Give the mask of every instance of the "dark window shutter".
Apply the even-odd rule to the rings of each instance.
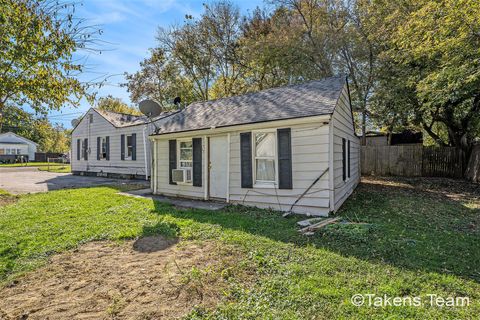
[[[136,160],[136,145],[137,147],[136,140],[136,133],[133,133],[132,136],[132,160]]]
[[[344,182],[346,179],[346,139],[342,138],[342,159],[343,177]]]
[[[291,135],[291,128],[285,128],[283,129],[277,129],[278,158],[279,184],[279,189],[293,189],[292,174],[292,158]]]
[[[88,140],[86,137],[84,140],[85,147],[84,148],[84,159],[87,160],[88,160]]]
[[[110,151],[109,136],[107,136],[106,139],[106,160],[110,160]]]
[[[121,136],[121,160],[125,160],[125,136],[123,133]]]
[[[99,137],[97,137],[97,160],[100,160],[101,150],[101,138]]]
[[[81,140],[79,139],[77,139],[77,160],[80,160],[81,158]]]
[[[350,140],[348,140],[348,168],[347,166],[348,170],[348,178],[350,178],[351,174],[351,153]]]
[[[241,168],[241,188],[252,188],[253,184],[252,163],[252,145],[251,132],[246,132],[244,133],[240,133],[240,146]]]
[[[202,139],[200,138],[193,138],[192,140],[193,152],[193,186],[196,186],[201,187],[202,185]]]
[[[176,140],[169,140],[169,184],[176,184],[176,182],[173,182],[172,177],[172,170],[177,168],[177,145]]]

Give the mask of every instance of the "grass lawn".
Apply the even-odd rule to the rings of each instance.
[[[59,173],[70,173],[71,171],[71,165],[69,164],[54,163],[42,162],[30,162],[26,163],[22,163],[4,164],[0,164],[0,167],[38,167],[38,170],[43,171],[47,171]]]
[[[101,187],[55,191],[49,193],[24,195],[15,199],[16,203],[0,206],[0,281],[5,287],[20,275],[44,264],[53,255],[94,240],[109,239],[118,241],[157,234],[173,237],[180,237],[181,241],[210,242],[237,248],[239,262],[220,273],[225,286],[220,300],[213,309],[200,306],[186,313],[189,319],[258,319],[408,318],[436,319],[441,318],[474,319],[480,314],[480,204],[478,187],[460,181],[427,179],[397,180],[381,180],[367,179],[337,214],[347,221],[363,223],[331,225],[310,237],[300,236],[296,230],[296,223],[301,217],[282,218],[278,212],[231,206],[221,211],[181,210],[145,199],[130,198],[115,194],[119,191],[112,187]],[[426,301],[430,301],[427,295],[434,294],[444,297],[466,296],[471,300],[468,307],[433,307],[426,303],[419,307],[380,307],[354,306],[349,299],[356,293],[408,297],[420,296]],[[195,272],[201,281],[209,272]],[[246,272],[253,275],[247,279],[243,276]]]

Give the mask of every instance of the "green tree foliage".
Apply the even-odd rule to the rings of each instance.
[[[82,97],[92,97],[89,88],[94,84],[81,82],[77,77],[84,69],[83,60],[73,56],[78,49],[91,50],[100,31],[93,27],[85,26],[85,20],[74,17],[75,3],[49,0],[45,1],[27,0],[0,0],[0,127],[2,123],[2,115],[7,104],[13,104],[20,105],[27,104],[37,112],[44,112],[51,109],[58,110],[65,104],[76,105]]]
[[[107,95],[109,96],[99,98],[97,103],[96,108],[101,109],[99,110],[110,111],[120,113],[136,115],[140,115],[141,113],[138,109],[138,108],[130,106],[124,102],[119,98],[114,97],[111,95]]]
[[[379,82],[374,97],[382,107],[402,116],[397,119],[415,124],[422,128],[439,144],[459,147],[468,152],[475,137],[480,135],[480,75],[479,71],[480,61],[480,2],[467,0],[415,1],[396,3],[381,2],[375,9],[380,23],[386,25],[386,21],[391,21],[387,37],[378,33],[374,35],[384,49],[381,56],[385,71],[379,75]]]
[[[164,51],[160,48],[150,49],[150,56],[140,63],[141,70],[131,74],[126,74],[127,83],[122,85],[126,86],[130,93],[130,97],[133,102],[138,103],[145,99],[152,99],[156,101],[166,110],[174,108],[173,101],[175,97],[180,96],[186,103],[194,101],[193,88],[192,82],[188,79],[180,74],[180,69],[177,62],[167,59]]]
[[[205,6],[204,12],[197,20],[187,16],[184,24],[158,30],[158,47],[152,50],[152,58],[144,61],[139,72],[129,78],[128,84],[132,97],[152,97],[157,91],[160,101],[179,95],[187,101],[212,99],[287,84],[322,78],[334,74],[348,74],[353,106],[364,133],[370,124],[388,131],[402,131],[407,128],[425,131],[436,144],[456,146],[468,151],[480,129],[480,48],[480,2],[473,0],[398,0],[356,0],[348,1],[326,0],[270,0],[271,10],[254,9],[248,16],[241,17],[236,7],[228,1],[215,2]]]

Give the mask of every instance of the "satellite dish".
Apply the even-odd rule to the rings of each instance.
[[[71,122],[72,127],[76,127],[80,121],[78,120],[80,119],[73,119]]]
[[[152,100],[148,99],[144,100],[139,103],[139,108],[141,112],[145,115],[149,117],[155,117],[161,114],[162,110],[161,106],[156,102]]]

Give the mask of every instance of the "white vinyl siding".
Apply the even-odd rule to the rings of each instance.
[[[145,170],[145,153],[143,137],[143,132],[145,125],[139,125],[117,128],[114,126],[94,110],[90,109],[77,126],[72,133],[72,142],[71,146],[72,154],[71,159],[72,167],[72,171],[77,172],[113,173],[118,174],[137,175],[142,176],[150,174],[150,151],[151,145],[148,139],[148,135],[152,133],[154,128],[152,124],[149,124],[146,134],[147,158],[147,173]],[[125,134],[125,144],[127,144],[127,136],[130,136],[136,132],[136,161],[121,161],[121,135]],[[97,137],[104,138],[109,136],[109,160],[103,159],[97,160]],[[83,140],[87,137],[90,150],[88,156],[88,160],[77,160],[77,139]],[[127,159],[127,146],[125,146],[125,154]]]
[[[240,131],[231,134],[230,145],[230,179],[229,196],[232,203],[256,206],[262,208],[270,208],[282,211],[288,211],[297,198],[309,187],[328,166],[328,125],[321,123],[276,127],[271,128],[274,129],[290,127],[292,143],[292,173],[293,189],[280,189],[271,187],[253,188],[249,189],[241,188],[240,157]],[[327,216],[329,211],[328,171],[298,203],[294,208],[294,212],[307,214]],[[270,122],[269,126],[275,126],[275,122]]]
[[[22,137],[20,137],[10,132],[0,134],[0,154],[7,154],[7,150],[8,148],[8,154],[15,155],[28,155],[29,160],[33,161],[35,157],[35,153],[37,150],[37,146],[34,142]]]
[[[359,182],[360,178],[359,171],[359,151],[360,153],[359,138],[354,133],[352,116],[349,104],[348,92],[345,87],[341,95],[332,117],[333,137],[333,166],[334,206],[334,210],[338,210],[343,203],[353,191]],[[342,139],[345,139],[346,143],[345,145],[346,149],[345,155],[346,157],[346,180],[343,179],[343,166]],[[350,157],[348,153],[348,141],[350,141]],[[350,178],[348,175],[348,166],[350,166]]]
[[[203,182],[201,187],[193,186],[191,183],[187,184],[169,184],[169,139],[161,139],[159,140],[155,140],[156,146],[156,167],[154,171],[156,184],[157,184],[156,193],[171,196],[185,197],[199,199],[204,199],[205,185]],[[205,145],[205,140],[202,138],[202,165],[204,165],[206,160]],[[179,155],[178,157],[179,149],[179,141],[186,141],[183,139],[177,139],[177,166],[178,168]],[[205,170],[202,170],[202,180],[205,181]],[[189,137],[188,139],[190,142],[193,137]]]

